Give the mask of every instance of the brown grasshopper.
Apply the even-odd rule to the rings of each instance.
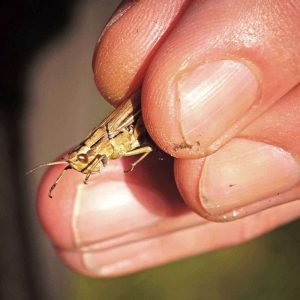
[[[86,184],[91,175],[98,173],[107,165],[109,160],[116,159],[126,156],[141,155],[134,163],[132,163],[130,168],[123,172],[129,172],[133,170],[135,166],[143,160],[149,153],[153,151],[153,148],[150,144],[150,139],[147,138],[147,133],[143,123],[140,106],[136,100],[131,98],[124,102],[119,106],[92,131],[78,146],[74,148],[68,153],[67,158],[61,161],[41,165],[28,172],[29,173],[42,166],[61,164],[67,164],[54,183],[50,188],[48,196],[52,199],[52,192],[67,170],[73,169],[86,175],[84,181]]]

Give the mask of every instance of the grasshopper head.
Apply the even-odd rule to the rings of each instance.
[[[72,150],[68,155],[67,163],[68,162],[70,166],[70,167],[78,171],[86,174],[87,173],[95,173],[100,172],[100,170],[103,165],[101,157],[98,156],[100,155],[90,148],[86,146],[81,146]]]

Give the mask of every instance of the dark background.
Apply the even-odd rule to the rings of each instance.
[[[0,185],[0,243],[0,299],[179,299],[300,299],[300,254],[299,221],[287,225],[249,243],[223,250],[217,251],[125,277],[114,279],[90,279],[71,272],[61,264],[39,226],[35,211],[35,194],[41,171],[25,178],[24,171],[39,163],[49,161],[80,140],[110,109],[108,105],[102,102],[93,82],[91,67],[92,54],[99,34],[105,23],[118,4],[116,0],[54,1],[2,1],[0,5],[1,10],[0,27],[1,44],[0,53],[0,154],[1,162]]]

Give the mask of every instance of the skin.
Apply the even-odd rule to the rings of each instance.
[[[55,202],[47,197],[48,190],[62,168],[58,166],[51,167],[42,179],[38,196],[38,210],[41,222],[58,253],[67,265],[81,273],[98,277],[119,276],[189,256],[244,242],[300,217],[298,173],[300,146],[300,85],[300,1],[243,1],[243,5],[231,0],[187,1],[181,0],[165,1],[143,0],[123,3],[115,13],[102,34],[95,51],[93,67],[97,87],[110,103],[117,105],[142,86],[142,109],[146,127],[156,144],[167,153],[175,157],[174,168],[169,157],[159,162],[156,155],[149,157],[131,173],[123,174],[122,170],[136,159],[125,159],[111,162],[102,174],[94,176],[89,186],[82,187],[83,175],[71,170],[55,190]],[[252,112],[236,120],[236,127],[214,148],[206,147],[202,150],[185,146],[177,115],[176,96],[173,83],[182,69],[182,62],[187,70],[191,70],[204,63],[228,59],[241,62],[249,68],[259,84],[259,103]],[[273,161],[258,161],[257,169],[271,169],[277,165],[281,173],[287,174],[279,183],[289,178],[287,184],[283,188],[270,187],[277,195],[270,195],[268,183],[260,184],[260,171],[251,181],[258,196],[273,204],[271,208],[265,205],[263,201],[252,201],[252,191],[246,189],[235,201],[235,207],[244,207],[247,199],[246,217],[226,223],[216,223],[210,221],[225,221],[218,217],[220,212],[215,213],[207,210],[200,198],[204,192],[199,188],[199,182],[204,182],[203,172],[207,156],[225,152],[228,157],[233,156],[236,148],[229,148],[239,142],[244,148],[270,144]],[[119,218],[110,223],[110,211],[101,208],[102,203],[113,203],[114,185],[126,194],[129,190],[126,205],[117,204],[115,213]],[[216,181],[209,179],[205,191],[210,195],[221,192],[224,187],[215,175]],[[78,186],[82,197],[87,192],[88,202],[78,201]],[[238,177],[249,179],[246,171]],[[104,240],[114,244],[105,247]],[[148,259],[138,257],[142,252]],[[222,160],[218,167],[222,169]],[[226,203],[221,201],[222,208]]]

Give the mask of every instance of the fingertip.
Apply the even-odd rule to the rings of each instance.
[[[110,240],[111,236],[121,235],[128,230],[129,231],[162,218],[167,214],[176,215],[177,209],[182,210],[182,204],[173,179],[172,170],[172,161],[166,158],[161,162],[154,153],[151,158],[147,159],[130,173],[124,174],[124,170],[128,169],[134,159],[115,160],[110,162],[108,166],[100,174],[92,176],[87,184],[83,184],[84,175],[73,170],[69,170],[54,189],[52,199],[48,197],[49,190],[62,170],[60,166],[50,167],[41,180],[37,200],[37,208],[40,221],[51,241],[54,245],[62,249],[77,249],[95,243],[99,240]],[[118,224],[122,220],[123,225]]]
[[[59,183],[57,187],[53,192],[53,199],[48,198],[49,188],[61,170],[58,166],[48,170],[41,183],[38,199],[38,208],[41,221],[48,235],[62,260],[73,270],[89,276],[98,277],[110,277],[119,276],[146,268],[160,263],[161,259],[159,253],[161,236],[169,236],[172,240],[173,232],[199,223],[198,217],[188,211],[177,191],[173,177],[172,166],[172,160],[166,157],[160,161],[155,154],[148,158],[132,172],[124,174],[123,170],[128,168],[135,159],[114,160],[99,174],[92,177],[87,185],[82,184],[83,174],[71,170]],[[153,255],[154,261],[145,259],[137,254],[154,247]],[[162,261],[168,261],[169,257],[167,251]]]
[[[117,104],[135,92],[140,86],[146,70],[155,52],[164,38],[183,11],[189,1],[185,0],[175,0],[160,1],[150,0],[148,1],[126,1],[111,19],[100,38],[94,54],[93,65],[95,81],[99,90],[105,98],[113,104]]]
[[[177,159],[175,163],[175,176],[177,185],[180,192],[186,203],[197,213],[201,216],[211,221],[222,222],[232,221],[237,219],[256,214],[272,207],[284,205],[295,200],[299,199],[300,191],[300,170],[298,158],[279,147],[261,142],[245,139],[235,138],[215,153],[204,159],[190,160],[183,160]]]

